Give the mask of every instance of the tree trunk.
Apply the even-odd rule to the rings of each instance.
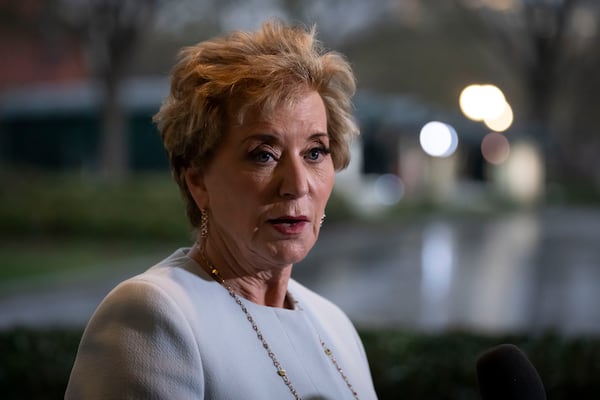
[[[102,104],[102,118],[100,152],[100,172],[104,178],[112,180],[121,180],[127,177],[129,169],[128,160],[129,162],[129,134],[126,113],[122,100],[122,93],[121,89],[122,79],[116,76],[109,77],[103,82],[104,96]]]

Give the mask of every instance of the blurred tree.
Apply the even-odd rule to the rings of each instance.
[[[133,1],[111,0],[90,0],[83,2],[75,0],[58,0],[62,19],[72,28],[79,32],[86,39],[92,73],[103,94],[102,103],[102,119],[103,123],[100,152],[100,171],[106,177],[112,179],[121,179],[128,173],[128,139],[126,121],[126,110],[122,103],[122,85],[129,72],[129,67],[141,37],[153,19],[157,8],[164,0],[143,0]]]
[[[81,47],[76,39],[65,34],[64,30],[57,24],[56,5],[55,0],[21,2],[14,0],[2,0],[0,4],[0,64],[0,90],[43,82],[64,82],[84,78],[86,72]]]
[[[475,17],[479,19],[478,27],[490,34],[481,36],[491,42],[499,57],[521,83],[527,99],[527,119],[532,122],[537,138],[545,144],[549,178],[555,180],[578,180],[582,183],[600,183],[600,174],[594,166],[600,147],[600,141],[594,133],[599,122],[597,113],[600,91],[600,79],[594,71],[600,70],[600,58],[598,54],[600,6],[595,0],[454,0],[465,13],[466,19]]]
[[[486,46],[474,32],[480,33],[479,28],[469,26],[461,15],[457,15],[457,7],[450,2],[441,2],[437,0],[396,0],[397,8],[387,8],[385,14],[350,36],[338,47],[350,59],[357,74],[360,87],[377,92],[395,95],[410,95],[430,105],[459,112],[457,100],[461,90],[465,85],[474,81],[494,81],[504,89],[508,87],[513,91],[513,82],[505,69],[489,53]]]

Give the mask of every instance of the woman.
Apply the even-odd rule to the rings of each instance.
[[[340,55],[322,50],[313,32],[271,21],[255,33],[237,32],[184,49],[173,71],[171,91],[155,118],[168,154],[174,176],[186,201],[188,217],[198,236],[194,247],[181,249],[147,271],[118,285],[102,302],[90,320],[82,339],[66,393],[66,399],[287,399],[376,399],[364,348],[351,322],[337,307],[290,278],[293,265],[304,258],[315,243],[334,182],[335,172],[349,163],[348,141],[359,132],[351,115],[351,101],[356,86],[350,66]]]

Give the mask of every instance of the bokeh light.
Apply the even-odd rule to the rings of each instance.
[[[405,191],[404,183],[402,181],[396,174],[384,174],[375,179],[374,186],[375,196],[380,203],[386,205],[394,205],[400,202],[404,195]]]
[[[468,86],[462,90],[459,99],[460,108],[464,115],[473,120],[478,121],[482,121],[485,119],[495,119],[501,116],[506,106],[506,99],[502,91],[496,86],[488,84],[480,85],[474,84]]]
[[[422,322],[429,328],[436,328],[444,326],[448,322],[449,312],[447,306],[452,287],[453,275],[456,261],[454,237],[451,227],[447,223],[436,222],[424,228],[421,252],[422,273],[421,288],[423,299]]]
[[[421,130],[419,139],[422,149],[431,156],[436,157],[447,157],[451,155],[456,151],[458,144],[458,137],[454,128],[448,124],[437,121],[431,121],[424,125]]]
[[[511,106],[506,102],[502,114],[495,118],[484,118],[484,122],[487,127],[492,130],[496,132],[504,132],[512,125],[514,118],[513,112]]]
[[[532,204],[539,198],[543,190],[544,174],[544,167],[541,154],[539,149],[531,143],[525,142],[514,144],[511,148],[511,154],[510,159],[506,164],[506,179],[510,184],[510,191],[513,198],[523,204]]]
[[[484,137],[481,144],[481,151],[485,160],[490,163],[495,165],[502,164],[508,157],[510,153],[510,144],[504,135],[495,132],[491,132]]]

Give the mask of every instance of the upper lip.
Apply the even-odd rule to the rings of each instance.
[[[308,222],[309,220],[307,216],[301,215],[294,216],[292,215],[283,215],[285,216],[281,216],[274,218],[269,219],[268,222],[273,223],[298,222]]]

